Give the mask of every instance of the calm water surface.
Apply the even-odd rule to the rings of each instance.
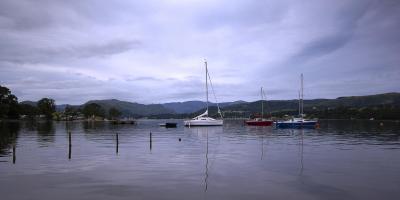
[[[223,127],[184,128],[179,120],[177,129],[168,129],[157,126],[164,121],[144,120],[135,125],[113,125],[106,123],[66,122],[34,123],[0,123],[0,198],[5,200],[42,199],[186,199],[371,199],[400,199],[400,122],[385,122],[381,127],[377,121],[322,121],[320,130],[277,130],[270,127],[247,127],[239,120],[226,121]],[[69,148],[69,130],[71,134],[71,148]],[[150,132],[152,132],[152,142],[150,143]]]

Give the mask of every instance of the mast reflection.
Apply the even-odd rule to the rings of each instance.
[[[208,154],[208,129],[206,129],[206,158],[205,173],[205,181],[204,179],[205,187],[205,192],[207,192],[208,186],[208,161],[209,163]]]

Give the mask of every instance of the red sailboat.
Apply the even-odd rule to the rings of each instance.
[[[247,120],[244,122],[248,125],[253,126],[271,126],[273,123],[273,121],[269,119],[265,119],[263,118],[264,114],[263,110],[264,110],[263,106],[264,100],[263,102],[264,91],[263,93],[263,89],[261,86],[261,117],[257,117],[253,119]]]

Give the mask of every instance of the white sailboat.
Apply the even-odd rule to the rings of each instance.
[[[218,104],[217,102],[218,112],[222,118],[220,119],[215,119],[208,116],[209,109],[208,90],[208,81],[209,77],[207,65],[207,63],[205,60],[206,78],[206,98],[207,108],[205,112],[204,113],[189,120],[184,121],[184,125],[187,126],[222,126],[223,124],[222,113],[221,115],[220,109]],[[210,83],[212,84],[211,81],[210,79]]]

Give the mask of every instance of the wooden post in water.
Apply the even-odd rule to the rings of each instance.
[[[71,159],[71,153],[72,143],[72,139],[71,132],[68,132],[69,142],[69,148],[68,159]]]
[[[150,151],[152,148],[152,133],[150,131]]]
[[[117,132],[116,134],[116,154],[118,154],[119,146],[119,137]]]
[[[16,146],[17,145],[13,144],[13,164],[15,164],[16,160]]]

